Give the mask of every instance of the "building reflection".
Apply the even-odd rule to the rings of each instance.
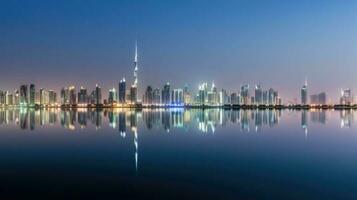
[[[242,110],[206,109],[205,110],[197,109],[144,109],[139,111],[120,109],[80,109],[72,110],[50,109],[0,109],[0,125],[15,124],[21,129],[35,130],[37,128],[44,126],[54,126],[58,124],[62,127],[69,130],[82,129],[88,128],[88,125],[94,125],[96,129],[100,129],[103,125],[118,130],[119,134],[125,139],[128,131],[133,132],[137,131],[140,118],[144,128],[151,130],[165,130],[165,132],[169,132],[175,129],[196,130],[195,133],[210,134],[214,134],[217,129],[230,125],[236,125],[241,132],[259,132],[266,128],[271,128],[279,124],[281,118],[284,111],[271,109],[261,110]],[[328,111],[322,110],[303,110],[295,112],[300,116],[302,128],[307,137],[309,122],[313,123],[326,124]],[[351,127],[354,120],[354,110],[339,110],[340,124],[341,128]]]
[[[311,122],[316,123],[326,124],[326,111],[324,110],[313,110],[311,111],[310,112]]]
[[[304,131],[305,135],[305,138],[307,138],[308,130],[308,111],[306,110],[302,110],[301,113],[301,126]]]
[[[340,127],[343,128],[350,128],[352,125],[352,123],[354,119],[354,113],[353,111],[349,109],[350,110],[341,110],[340,113],[340,119],[341,119],[340,123]]]

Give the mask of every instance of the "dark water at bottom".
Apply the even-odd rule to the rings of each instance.
[[[355,111],[280,111],[268,110],[264,111],[244,110],[231,111],[218,109],[202,110],[191,110],[171,109],[169,110],[146,110],[140,111],[118,110],[91,111],[87,110],[70,111],[52,110],[0,110],[0,194],[5,199],[40,197],[47,197],[113,199],[294,199],[357,199],[357,134],[355,124]]]

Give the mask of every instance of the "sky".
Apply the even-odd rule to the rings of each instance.
[[[149,85],[161,88],[166,82],[170,82],[173,88],[182,88],[186,83],[195,91],[202,82],[214,82],[218,88],[224,88],[231,92],[237,92],[241,84],[248,83],[253,88],[254,84],[261,83],[264,88],[274,87],[286,101],[299,98],[301,86],[307,76],[310,94],[325,91],[332,100],[337,100],[340,88],[350,88],[357,93],[357,1],[344,1],[316,0],[312,1],[237,0],[232,1],[198,0],[119,0],[60,0],[0,0],[0,89],[13,91],[21,84],[35,83],[37,87],[59,90],[64,86],[74,85],[78,87],[82,85],[91,90],[98,83],[105,90],[113,87],[117,88],[119,80],[124,76],[129,84],[133,81],[133,64],[135,39],[138,43],[139,63],[139,84],[141,92]]]

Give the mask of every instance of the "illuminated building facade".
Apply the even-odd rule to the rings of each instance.
[[[124,77],[121,81],[120,79],[119,86],[119,101],[122,105],[123,104],[126,102],[126,82]]]
[[[303,105],[307,105],[308,103],[308,91],[307,84],[307,80],[305,80],[305,84],[303,86],[301,90],[301,104]]]
[[[353,98],[352,94],[351,89],[344,89],[346,90],[341,90],[340,104],[345,105],[349,105],[353,104]]]

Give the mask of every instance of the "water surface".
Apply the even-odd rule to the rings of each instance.
[[[20,109],[1,109],[0,115],[0,190],[2,195],[10,197],[34,195],[53,197],[105,197],[114,196],[119,199],[148,198],[165,199],[169,198],[260,199],[286,198],[291,199],[357,199],[357,135],[355,123],[355,111],[350,110],[336,111],[313,110],[309,111],[269,110],[232,110],[212,109],[200,110],[170,109],[144,110],[140,111],[119,109],[109,110],[66,110],[54,109],[42,110]]]

